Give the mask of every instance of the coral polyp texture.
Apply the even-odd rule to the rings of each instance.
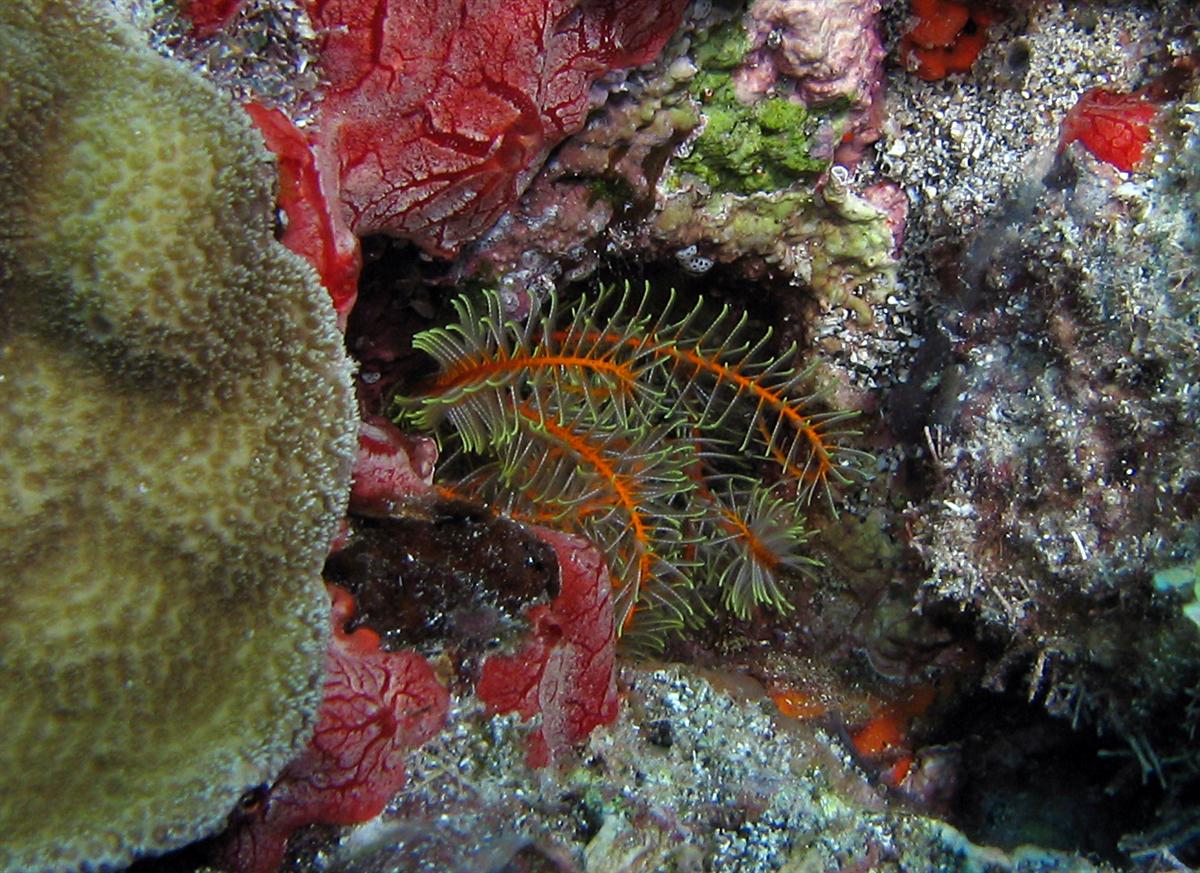
[[[807,373],[794,369],[791,351],[775,356],[768,349],[769,333],[757,333],[729,309],[707,310],[702,302],[686,307],[628,288],[608,289],[564,312],[555,298],[523,324],[505,316],[500,296],[488,293],[481,305],[464,296],[455,303],[460,323],[418,335],[413,343],[434,357],[440,369],[413,397],[398,400],[402,418],[425,429],[448,423],[444,436],[467,454],[492,459],[474,469],[454,488],[479,495],[521,518],[582,533],[603,547],[615,582],[617,626],[649,642],[663,631],[694,624],[712,599],[742,616],[758,605],[788,610],[787,585],[812,564],[803,554],[803,506],[815,490],[824,494],[856,472],[855,453],[840,444],[846,413],[817,411],[805,386]]]
[[[273,240],[270,157],[236,106],[186,70],[151,53],[139,36],[92,3],[21,0],[0,7],[0,393],[0,602],[0,871],[109,868],[183,843],[216,827],[246,788],[271,778],[308,738],[321,695],[329,612],[319,570],[345,505],[357,423],[348,367],[328,299],[310,268]]]

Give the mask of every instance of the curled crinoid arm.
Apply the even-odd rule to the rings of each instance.
[[[414,346],[430,355],[438,365],[438,373],[413,397],[396,399],[396,415],[401,422],[420,429],[435,430],[445,416],[468,451],[483,453],[500,437],[512,431],[514,424],[509,411],[519,397],[526,362],[532,354],[534,329],[531,322],[524,326],[507,318],[498,295],[488,294],[480,301],[463,295],[452,302],[459,321],[446,327],[423,331],[413,339]]]
[[[863,456],[844,447],[843,442],[856,434],[844,426],[855,413],[840,411],[827,413],[813,412],[817,399],[811,389],[812,369],[795,367],[795,347],[773,354],[770,329],[755,331],[745,313],[737,313],[727,305],[715,311],[700,301],[678,314],[674,294],[669,294],[658,319],[643,318],[619,331],[621,311],[645,312],[651,293],[647,287],[640,293],[641,303],[634,307],[629,301],[633,292],[627,287],[615,320],[610,320],[604,330],[590,327],[591,348],[608,352],[631,351],[644,366],[648,358],[662,365],[641,369],[642,378],[655,381],[662,406],[657,413],[662,419],[678,421],[703,434],[708,443],[721,442],[723,451],[739,455],[752,455],[780,466],[783,477],[794,479],[798,496],[807,501],[818,487],[832,498],[831,483],[844,483],[856,473]],[[595,316],[579,318],[577,307],[571,335],[586,333]],[[560,330],[555,336],[566,339],[568,334]]]
[[[723,486],[702,490],[705,512],[699,524],[699,557],[704,570],[704,590],[718,593],[723,606],[739,618],[746,619],[756,606],[764,606],[780,612],[788,612],[796,608],[787,589],[799,575],[811,575],[819,563],[803,554],[807,536],[801,509],[794,500],[784,499],[759,482],[741,477],[728,477]]]
[[[829,493],[857,471],[858,456],[844,445],[848,413],[815,411],[810,372],[795,369],[793,350],[774,355],[769,331],[754,331],[746,315],[697,303],[681,311],[674,298],[624,286],[562,308],[553,296],[523,324],[505,318],[498,294],[487,294],[482,304],[463,298],[454,305],[462,323],[420,334],[413,343],[433,356],[440,369],[415,397],[397,402],[403,418],[421,427],[440,426],[449,457],[481,459],[457,486],[520,518],[586,535],[605,552],[613,582],[619,630],[640,649],[652,648],[665,632],[693,623],[717,601],[742,618],[757,606],[789,610],[788,581],[815,566],[803,553],[805,537],[801,514],[817,487]]]
[[[846,482],[858,468],[861,454],[845,448],[842,441],[855,434],[844,426],[856,413],[843,411],[823,413],[813,411],[817,399],[810,387],[812,368],[796,369],[794,347],[774,356],[769,352],[770,330],[754,336],[744,314],[736,317],[726,306],[704,332],[693,338],[685,332],[695,320],[693,312],[684,317],[660,351],[672,359],[671,374],[678,387],[677,399],[695,428],[704,434],[705,441],[732,455],[753,455],[778,465],[783,476],[795,481],[797,496],[807,501],[817,487],[829,491],[831,481]]]
[[[660,404],[660,381],[650,377],[647,371],[661,364],[654,356],[643,353],[642,330],[654,324],[643,312],[643,299],[627,294],[619,296],[606,289],[593,301],[583,299],[564,317],[555,295],[522,324],[506,315],[498,293],[484,293],[482,306],[464,295],[453,302],[459,323],[419,333],[413,345],[433,357],[440,369],[413,397],[397,399],[399,419],[421,429],[434,429],[445,416],[469,451],[483,452],[516,430],[515,408],[532,395],[545,392],[612,398],[611,412],[625,416],[632,409],[639,414]],[[599,305],[614,304],[612,339],[600,336],[590,321]]]
[[[818,489],[824,493],[831,511],[837,515],[834,487],[847,485],[866,476],[866,466],[872,459],[868,453],[848,447],[845,443],[859,432],[846,426],[856,416],[856,412],[833,411],[805,416],[801,427],[797,421],[786,416],[777,416],[773,429],[765,417],[757,423],[766,449],[763,456],[776,464],[784,482],[790,482],[797,499],[806,505]]]
[[[684,471],[693,460],[691,447],[671,438],[667,432],[646,422],[634,429],[615,424],[619,418],[593,402],[564,405],[540,398],[519,408],[520,424],[515,438],[501,452],[496,470],[509,493],[520,495],[522,511],[541,521],[583,534],[604,547],[616,590],[614,607],[620,628],[626,626],[637,608],[641,624],[653,613],[653,620],[677,628],[690,622],[692,610],[690,592],[691,567],[684,544],[685,524],[696,511],[692,497],[693,484]]]

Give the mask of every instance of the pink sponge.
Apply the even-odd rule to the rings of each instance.
[[[327,660],[327,680],[316,732],[307,749],[289,764],[265,794],[241,809],[218,844],[219,865],[235,873],[271,873],[281,864],[288,839],[296,829],[313,823],[352,824],[375,817],[403,785],[405,777],[404,761],[408,753],[435,735],[445,723],[449,697],[424,658],[413,652],[381,652],[377,633],[363,627],[349,634],[343,629],[355,610],[352,595],[331,585],[334,634]]]

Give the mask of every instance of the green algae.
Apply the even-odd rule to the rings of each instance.
[[[831,181],[820,194],[798,187],[769,193],[759,192],[747,195],[724,193],[699,200],[693,192],[683,191],[668,199],[656,218],[656,229],[662,234],[705,239],[714,253],[760,253],[772,263],[787,259],[789,269],[831,304],[850,307],[861,324],[871,322],[870,302],[851,292],[856,285],[877,285],[876,292],[889,289],[895,265],[891,257],[892,237],[884,214]]]
[[[744,194],[775,191],[789,186],[802,177],[821,173],[829,163],[811,156],[813,139],[823,118],[785,97],[771,97],[748,106],[735,95],[732,72],[742,62],[749,47],[748,35],[736,21],[714,29],[694,51],[694,59],[700,71],[688,88],[704,119],[704,129],[691,145],[690,153],[675,163],[675,173],[694,175],[715,191]]]
[[[1195,561],[1158,570],[1153,576],[1154,589],[1161,592],[1178,592],[1185,600],[1182,606],[1182,613],[1191,621],[1200,626],[1200,558]]]

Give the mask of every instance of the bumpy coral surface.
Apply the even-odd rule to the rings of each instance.
[[[536,643],[527,636],[531,601],[554,608],[559,561],[521,526],[429,487],[427,450],[379,427],[362,430],[362,458],[345,549],[328,560],[386,646],[433,651],[463,714],[407,761],[408,783],[380,820],[358,830],[311,829],[293,852],[292,870],[672,869],[769,870],[1092,869],[1079,858],[1014,848],[1036,842],[1145,870],[1196,866],[1194,732],[1200,637],[1187,615],[1198,551],[1197,203],[1197,93],[1164,101],[1149,156],[1125,179],[1081,145],[1060,149],[1060,123],[1089,88],[1135,94],[1170,67],[1193,72],[1197,8],[1186,0],[987,4],[1012,10],[983,47],[978,3],[884,1],[879,27],[871,0],[696,0],[659,62],[593,82],[585,127],[553,149],[533,182],[482,238],[464,244],[450,263],[397,239],[371,239],[349,343],[366,364],[362,396],[376,409],[430,371],[410,346],[413,333],[447,322],[445,285],[498,285],[507,313],[525,313],[592,269],[739,305],[822,361],[819,378],[844,408],[861,407],[862,444],[877,451],[872,477],[839,494],[837,519],[813,509],[807,548],[825,564],[782,592],[786,621],[752,609],[707,621],[671,652],[694,666],[667,674],[631,669],[622,674],[623,719],[588,736],[581,768],[529,771],[529,727],[512,714],[483,722],[471,691],[483,660],[505,653],[510,706],[573,689],[554,668],[554,623]],[[349,216],[294,209],[286,190],[338,208],[341,166],[317,160],[327,118],[312,93],[335,40],[308,28],[305,0],[251,0],[221,34],[155,31],[158,45],[218,74],[242,70],[239,97],[285,112],[280,232],[312,230],[323,247]],[[969,64],[971,72],[928,84],[903,66]],[[874,99],[880,45],[890,50],[886,125]],[[752,702],[736,703],[697,679],[695,663],[713,666],[717,683]],[[947,816],[985,851],[920,815],[932,808]],[[817,305],[816,297],[858,305],[861,323]],[[883,135],[879,149],[862,149],[854,131]],[[766,689],[797,719],[763,709]],[[627,441],[610,441],[609,455],[631,464]],[[918,716],[922,688],[937,698]],[[871,279],[897,269],[890,287]],[[556,722],[544,708],[533,728]]]
[[[272,239],[269,158],[238,110],[191,74],[149,52],[134,35],[85,2],[24,0],[0,6],[0,226],[0,541],[0,761],[0,870],[63,870],[86,865],[111,865],[186,842],[217,825],[245,788],[272,777],[304,741],[320,700],[329,607],[318,572],[345,502],[356,430],[348,367],[327,299],[310,269]]]
[[[349,633],[345,628],[355,609],[353,597],[343,589],[331,585],[333,638],[327,659],[325,693],[314,737],[305,751],[288,765],[264,796],[251,799],[218,845],[221,866],[237,873],[272,873],[282,861],[289,836],[300,827],[313,823],[352,824],[376,817],[405,782],[405,759],[409,751],[435,736],[445,722],[449,698],[427,661],[413,651],[381,652],[379,635],[364,626]]]

